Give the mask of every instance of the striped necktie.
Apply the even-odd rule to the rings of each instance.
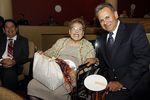
[[[108,34],[110,35],[109,36],[107,44],[107,49],[108,55],[111,61],[112,57],[112,54],[114,41],[113,36],[112,38],[113,32],[112,32]]]
[[[14,58],[13,57],[13,39],[7,39],[9,40],[8,49],[8,55],[7,53],[8,57]]]

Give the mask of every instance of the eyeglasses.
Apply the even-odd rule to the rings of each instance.
[[[74,31],[78,30],[79,31],[83,31],[83,29],[82,28],[74,27],[71,29]]]

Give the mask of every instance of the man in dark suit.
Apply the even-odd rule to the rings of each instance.
[[[118,20],[118,14],[117,12],[111,4],[107,3],[103,3],[103,4],[98,5],[95,10],[97,16],[102,27],[102,28],[107,31],[101,35],[98,40],[99,42],[99,55],[98,59],[88,59],[85,63],[90,61],[89,65],[93,63],[99,64],[100,67],[108,66],[107,73],[108,84],[106,88],[109,88],[109,91],[105,98],[105,100],[150,100],[150,74],[149,67],[148,67],[150,63],[150,47],[143,25],[136,23],[130,24],[132,23],[122,23],[122,22]]]
[[[0,43],[0,79],[2,83],[2,86],[7,88],[15,92],[16,92],[17,89],[18,75],[21,74],[23,67],[23,66],[19,64],[21,62],[27,59],[29,54],[29,52],[28,39],[19,35],[17,35],[17,31],[18,29],[16,24],[15,21],[10,19],[11,20],[5,20],[3,24],[4,32],[3,36],[1,36]],[[12,42],[12,46],[11,47],[9,46],[10,40],[9,42],[10,38]]]

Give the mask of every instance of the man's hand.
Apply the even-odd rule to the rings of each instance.
[[[14,66],[16,64],[15,60],[8,58],[7,59],[3,59],[1,62],[1,63],[4,68],[8,68]]]
[[[123,85],[117,81],[110,81],[106,88],[110,87],[109,88],[109,90],[113,92],[118,91],[123,87]]]
[[[98,66],[99,62],[97,58],[88,58],[88,59],[86,59],[86,61],[84,63],[88,63],[87,66],[93,65],[92,64],[97,64]],[[89,62],[89,63],[88,63]]]

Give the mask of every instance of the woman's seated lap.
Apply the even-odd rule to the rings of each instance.
[[[91,43],[87,40],[83,38],[85,30],[85,25],[83,20],[78,18],[77,18],[70,21],[69,26],[69,32],[70,38],[64,38],[60,39],[49,49],[44,52],[40,51],[37,51],[41,54],[45,55],[49,57],[53,57],[58,58],[64,60],[71,60],[75,66],[76,67],[75,69],[81,64],[82,64],[87,60],[85,59],[95,58],[95,51]],[[50,90],[34,79],[28,84],[28,95],[34,96],[40,98],[45,99],[49,98],[49,100],[70,100],[70,98],[69,93],[71,92],[70,88],[68,84],[66,85],[69,89],[70,90],[66,90],[65,83],[60,86],[60,87],[53,91]],[[76,76],[76,70],[71,70],[73,71],[69,73],[71,77],[73,82],[73,86],[75,86]],[[59,94],[57,95],[53,94],[55,93]],[[39,86],[36,85],[38,84]],[[33,99],[32,97],[31,100]]]

